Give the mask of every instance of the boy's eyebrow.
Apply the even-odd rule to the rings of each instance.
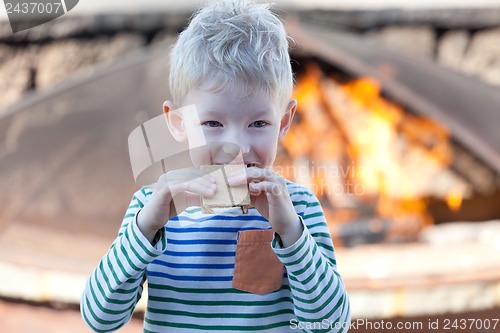
[[[207,115],[215,115],[224,114],[224,112],[211,109],[209,109],[204,112]]]
[[[224,115],[227,113],[219,110],[209,109],[204,112],[206,116],[217,116]],[[260,117],[267,116],[271,114],[271,110],[269,110],[265,109],[267,110],[260,110],[253,113],[252,112],[252,116]]]

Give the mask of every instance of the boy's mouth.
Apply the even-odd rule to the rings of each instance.
[[[247,168],[252,167],[258,167],[259,165],[259,163],[247,163],[246,166]],[[214,165],[224,165],[229,163],[214,163]]]

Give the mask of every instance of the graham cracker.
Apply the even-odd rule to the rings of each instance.
[[[217,189],[215,194],[212,198],[202,197],[202,211],[205,213],[214,213],[213,209],[220,208],[241,207],[243,213],[247,213],[250,202],[250,198],[248,184],[244,184],[231,187],[227,184],[227,176],[232,173],[245,170],[247,166],[243,165],[204,165],[200,168],[214,177],[217,184]]]

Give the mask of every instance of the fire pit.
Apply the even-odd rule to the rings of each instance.
[[[435,317],[442,314],[461,313],[463,317],[473,311],[484,311],[500,307],[500,221],[442,224],[451,221],[470,220],[482,221],[499,219],[500,137],[490,122],[500,123],[500,115],[495,111],[500,102],[496,89],[446,71],[433,63],[398,55],[376,47],[368,49],[359,38],[346,33],[326,31],[291,20],[289,30],[299,46],[293,54],[297,75],[296,97],[299,105],[296,120],[283,144],[277,164],[282,166],[284,175],[313,189],[322,202],[337,249],[340,267],[351,297],[354,318]],[[487,213],[478,212],[472,202],[486,208]],[[459,97],[467,92],[467,104]],[[474,121],[467,121],[474,113]]]

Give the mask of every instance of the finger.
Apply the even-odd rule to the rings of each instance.
[[[171,189],[182,188],[183,190],[186,186],[188,187],[193,185],[188,185],[189,182],[198,183],[202,186],[209,188],[213,187],[216,183],[215,179],[210,175],[198,176],[201,175],[197,172],[195,176],[195,169],[191,170],[186,170],[180,171],[176,174],[174,173],[168,175],[166,181],[161,184],[161,187]],[[176,191],[175,193],[181,193]],[[178,191],[183,191],[182,189]],[[185,185],[178,185],[183,184]]]
[[[227,181],[229,186],[236,186],[246,184],[248,183],[247,176],[247,171],[243,168],[241,168],[236,171],[232,172],[227,175]]]
[[[200,178],[206,179],[207,181],[215,183],[214,177],[205,171],[200,169],[194,168],[186,168],[170,171],[160,176],[159,182],[164,184],[168,183],[171,184],[176,183],[180,183],[193,180]]]
[[[269,181],[276,182],[277,174],[266,168],[248,167],[250,168],[246,168],[246,172],[238,171],[227,176],[229,186],[236,186],[241,185],[247,183],[254,182]]]
[[[212,197],[215,193],[217,186],[215,183],[209,182],[205,179],[200,178],[193,180],[176,184],[167,185],[174,196],[181,193],[188,192],[202,196],[208,197]]]
[[[267,196],[269,201],[272,198],[278,198],[283,196],[286,192],[286,188],[285,188],[278,183],[269,181],[263,181],[261,182],[255,183],[251,183],[249,187],[250,194],[253,195],[258,195],[264,192],[265,192]]]

